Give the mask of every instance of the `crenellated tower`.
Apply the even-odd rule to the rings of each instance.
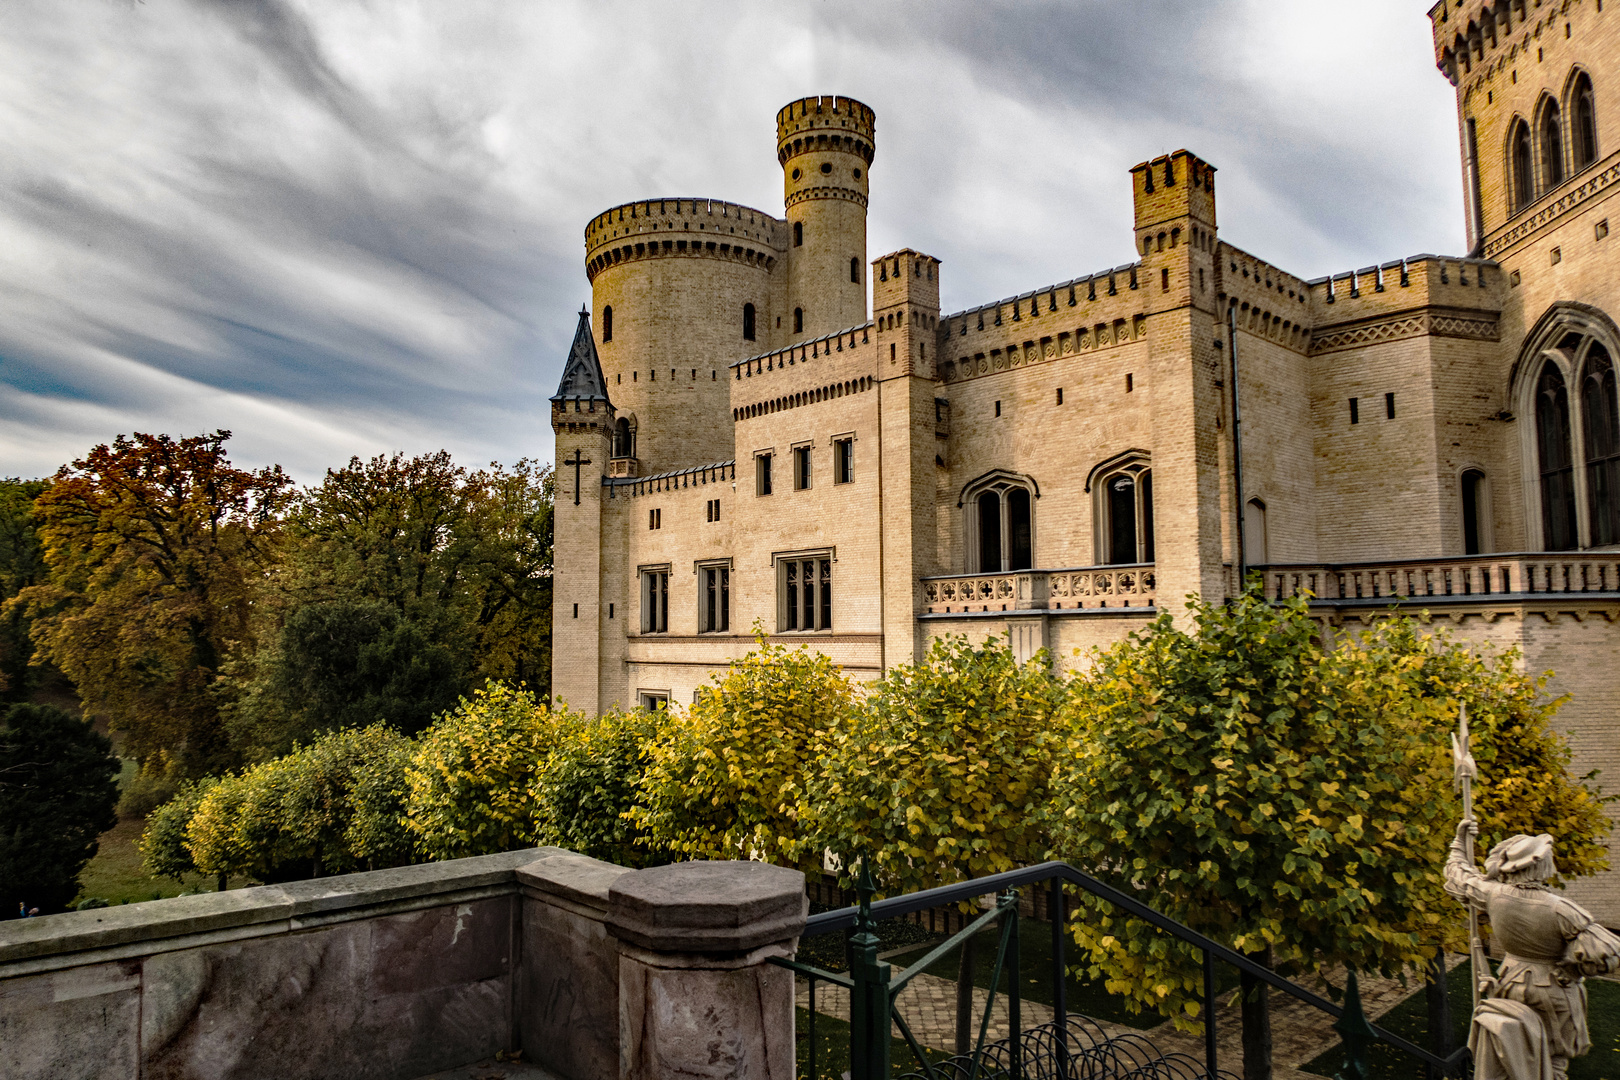
[[[815,337],[866,321],[866,227],[870,168],[874,155],[875,113],[864,104],[845,97],[822,96],[801,99],[780,110],[777,119],[779,161],[783,167],[787,226],[787,281],[783,318],[785,342]]]

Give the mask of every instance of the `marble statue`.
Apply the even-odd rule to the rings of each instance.
[[[1481,987],[1484,997],[1475,1012],[1469,1042],[1475,1058],[1475,1080],[1564,1080],[1570,1059],[1586,1054],[1591,1047],[1587,1026],[1586,977],[1620,970],[1620,940],[1580,907],[1545,884],[1557,872],[1551,835],[1516,835],[1491,848],[1482,874],[1468,855],[1478,831],[1476,822],[1466,816],[1459,825],[1445,868],[1445,889],[1452,895],[1484,910],[1505,957],[1493,978],[1486,971]]]

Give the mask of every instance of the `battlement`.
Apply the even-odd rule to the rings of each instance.
[[[1075,307],[1140,289],[1137,271],[1141,263],[1129,263],[1083,277],[1068,280],[980,306],[941,316],[941,323],[949,334],[954,323],[956,333],[965,336],[971,331],[987,332],[1008,322],[1020,322],[1041,316],[1040,304],[1045,301],[1047,314],[1057,313],[1060,307]]]
[[[1211,227],[1215,226],[1215,168],[1185,149],[1138,164],[1131,169],[1136,229],[1154,228],[1161,223],[1188,216]]]
[[[907,304],[937,310],[939,305],[939,274],[940,260],[909,248],[905,248],[871,260],[872,303],[874,312]]]
[[[842,151],[861,157],[869,166],[875,155],[875,113],[867,106],[853,99],[828,95],[803,98],[784,107],[777,115],[779,161],[785,164],[792,156],[815,151]]]
[[[594,217],[585,230],[588,275],[592,278],[608,266],[629,259],[675,255],[731,259],[762,266],[768,273],[787,246],[787,223],[754,208],[714,199],[671,198],[642,200],[617,206]]]
[[[779,349],[734,361],[729,365],[734,373],[734,379],[740,379],[798,365],[819,357],[832,355],[836,352],[853,351],[858,344],[868,344],[874,323],[869,322]]]
[[[1569,2],[1543,4],[1541,0],[1441,0],[1429,10],[1437,67],[1455,87],[1477,73],[1482,78],[1531,47],[1546,32],[1560,23],[1570,24],[1572,30],[1571,9],[1580,6]]]

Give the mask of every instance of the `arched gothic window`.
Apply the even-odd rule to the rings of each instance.
[[[1535,405],[1538,465],[1541,487],[1543,545],[1546,550],[1567,550],[1577,548],[1574,482],[1568,394],[1564,376],[1556,363],[1548,361],[1544,366],[1535,390]]]
[[[851,283],[859,284],[861,281],[859,261],[858,257],[852,256],[850,260],[850,279]]]
[[[1572,116],[1572,129],[1571,134],[1575,170],[1580,171],[1597,161],[1597,130],[1595,116],[1595,104],[1591,79],[1584,71],[1576,77],[1570,97],[1570,109]]]
[[[602,317],[602,335],[601,339],[604,344],[613,341],[613,309],[611,305],[604,306]]]
[[[1521,119],[1513,124],[1509,139],[1510,163],[1510,189],[1513,193],[1513,212],[1517,213],[1525,208],[1535,199],[1534,167],[1529,126]]]
[[[1151,469],[1149,456],[1145,451],[1133,450],[1107,460],[1094,468],[1086,489],[1093,494],[1097,562],[1101,564],[1145,563],[1154,561],[1154,536]]]
[[[1617,399],[1615,369],[1611,358],[1602,344],[1593,342],[1586,351],[1580,388],[1590,540],[1590,546],[1605,546],[1620,543],[1620,403]]]
[[[1549,98],[1544,104],[1540,112],[1539,127],[1540,131],[1542,189],[1550,189],[1563,183],[1565,176],[1564,165],[1562,119],[1558,105]]]
[[[1248,500],[1245,507],[1244,532],[1245,560],[1249,566],[1265,566],[1270,562],[1267,529],[1267,506],[1263,500],[1257,497]]]
[[[964,489],[963,498],[967,572],[990,573],[1026,570],[1034,567],[1034,528],[1033,501],[1039,494],[1028,477],[998,469],[972,482]]]
[[[743,308],[743,336],[745,340],[752,341],[756,340],[756,314],[754,305],[746,302]]]
[[[628,418],[620,417],[615,424],[612,445],[612,457],[617,458],[635,458],[635,432]]]

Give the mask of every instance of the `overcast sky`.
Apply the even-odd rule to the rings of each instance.
[[[587,285],[582,266],[584,222],[607,206],[651,195],[713,196],[782,214],[773,116],[785,102],[818,92],[852,95],[877,111],[869,233],[870,255],[908,245],[942,258],[947,312],[1131,260],[1129,166],[1184,145],[1219,167],[1221,236],[1306,278],[1424,251],[1458,253],[1464,245],[1452,91],[1434,67],[1424,0],[1197,0],[1070,0],[1066,3],[819,0],[743,4],[542,0],[0,0],[0,475],[42,475],[123,431],[189,434],[229,427],[239,463],[281,463],[306,482],[355,454],[447,448],[467,464],[552,454],[547,408]]]

